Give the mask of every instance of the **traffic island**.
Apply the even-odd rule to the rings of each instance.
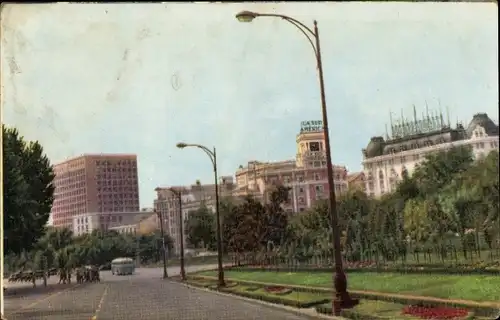
[[[489,319],[494,319],[500,309],[500,304],[492,302],[482,302],[462,300],[450,300],[431,297],[379,292],[373,292],[354,291],[353,296],[361,299],[361,303],[354,308],[342,310],[341,317],[353,319],[390,320],[395,319],[400,320],[427,319],[430,314],[437,320],[452,319],[456,320]],[[239,284],[232,288],[218,288],[219,291],[276,304],[280,304],[297,308],[313,308],[319,313],[331,315],[333,290],[329,288],[311,287],[313,286],[284,285],[246,280],[232,279],[226,279],[230,282]],[[211,277],[194,275],[195,281],[206,279],[216,279]]]

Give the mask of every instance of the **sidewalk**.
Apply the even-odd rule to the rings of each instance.
[[[483,308],[500,309],[500,302],[495,302],[491,301],[485,302],[481,302],[468,300],[454,299],[447,299],[425,296],[420,296],[403,294],[389,293],[371,291],[349,290],[349,292],[355,295],[372,296],[375,298],[377,296],[382,296],[395,299],[407,299],[425,301],[443,304],[457,304],[466,305],[472,307]],[[333,288],[326,288],[310,286],[291,285],[276,283],[263,283],[263,282],[234,279],[228,278],[228,280],[240,283],[244,283],[263,286],[278,286],[290,288],[298,288],[311,291],[312,290],[319,292],[327,292],[333,294],[334,290]],[[217,277],[192,275],[192,277],[197,278],[215,280]]]

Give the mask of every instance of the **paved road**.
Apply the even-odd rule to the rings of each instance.
[[[101,274],[102,283],[90,284],[58,286],[52,285],[52,291],[48,292],[40,287],[39,292],[28,291],[24,292],[20,290],[18,295],[6,295],[5,306],[5,315],[8,320],[88,320],[95,316],[97,320],[196,320],[248,320],[255,319],[298,320],[303,318],[292,314],[233,298],[188,288],[180,284],[161,279],[163,269],[137,269],[137,274],[130,276],[112,276],[108,271]],[[179,268],[174,267],[168,270],[170,276],[178,273]],[[192,267],[187,271],[192,271],[207,268],[207,266]]]

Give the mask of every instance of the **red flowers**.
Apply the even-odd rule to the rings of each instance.
[[[278,295],[290,293],[292,291],[291,289],[280,286],[268,286],[264,288],[265,291],[274,294],[278,294]]]
[[[408,315],[419,317],[425,319],[455,319],[462,318],[467,316],[469,312],[465,309],[454,308],[448,307],[427,307],[412,305],[414,306],[405,306],[402,313]]]

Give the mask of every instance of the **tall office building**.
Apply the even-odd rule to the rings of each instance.
[[[139,203],[137,156],[130,154],[86,154],[55,165],[54,167],[55,177],[54,181],[55,187],[54,200],[51,212],[52,224],[56,227],[72,227],[74,216],[90,212],[132,212],[140,210]]]

